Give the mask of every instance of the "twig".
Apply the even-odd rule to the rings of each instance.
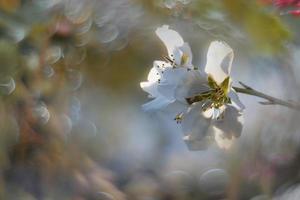
[[[236,92],[259,97],[264,99],[268,101],[260,102],[260,104],[265,105],[279,105],[284,106],[289,108],[299,110],[300,112],[300,104],[294,103],[296,102],[286,101],[282,100],[265,94],[254,89],[241,82],[239,82],[244,88],[237,87],[233,87],[233,88]]]

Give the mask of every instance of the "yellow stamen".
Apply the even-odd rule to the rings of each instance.
[[[184,52],[181,58],[181,65],[182,65],[186,64],[189,58],[190,57],[186,54]]]

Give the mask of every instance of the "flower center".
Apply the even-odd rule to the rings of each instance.
[[[230,83],[230,77],[225,78],[221,84],[218,84],[209,74],[208,79],[208,86],[211,88],[207,91],[205,91],[197,95],[192,97],[186,98],[187,103],[190,105],[196,102],[202,102],[202,110],[205,111],[208,109],[214,108],[218,109],[222,106],[226,104],[231,103],[231,99],[227,96],[228,92]],[[176,115],[174,119],[177,123],[181,123],[183,119],[184,115],[183,113],[180,113]]]
[[[230,79],[229,77],[225,78],[221,84],[217,84],[217,83],[209,74],[208,79],[208,84],[210,88],[210,90],[201,93],[197,95],[192,97],[186,98],[187,103],[190,105],[196,102],[203,102],[203,106],[202,106],[204,111],[208,109],[209,108],[219,108],[225,104],[230,103],[231,103],[231,101],[227,94],[228,94],[229,85],[230,83]]]

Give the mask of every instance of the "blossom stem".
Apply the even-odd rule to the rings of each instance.
[[[265,105],[279,105],[283,106],[300,111],[300,104],[290,101],[287,101],[270,96],[256,90],[248,86],[241,82],[239,82],[243,87],[244,88],[237,87],[233,87],[233,88],[237,93],[241,93],[258,97],[259,97],[264,99],[268,101],[260,102],[259,102],[260,104]]]

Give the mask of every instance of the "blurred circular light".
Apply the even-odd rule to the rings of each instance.
[[[28,32],[24,29],[26,28],[20,27],[13,27],[9,29],[9,34],[16,43],[21,42],[25,37],[27,33]]]
[[[79,70],[73,69],[69,69],[67,72],[67,77],[69,86],[72,91],[75,91],[79,89],[82,84],[83,80],[83,78],[82,74]]]
[[[100,200],[115,200],[115,197],[114,199],[113,195],[110,194],[105,192],[98,192],[96,196],[98,197],[95,199]]]
[[[249,200],[268,200],[271,198],[267,195],[259,195],[257,196],[253,197]]]
[[[164,0],[164,6],[167,8],[171,9],[175,7],[177,3],[176,0]]]
[[[67,135],[71,132],[72,128],[72,121],[69,116],[68,116],[64,114],[63,113],[60,117],[60,122],[62,123],[62,127],[64,135]]]
[[[107,9],[102,12],[97,12],[94,17],[94,21],[95,23],[98,27],[102,27],[106,24],[107,24],[112,21],[115,17],[116,13],[115,15],[115,10],[111,10]]]
[[[14,79],[11,77],[4,77],[0,79],[0,90],[2,94],[8,95],[12,93],[15,89],[16,85]]]
[[[77,123],[79,121],[80,117],[81,108],[81,104],[78,98],[76,97],[72,97],[70,101],[70,114],[69,112],[70,119],[71,119],[73,123]]]
[[[86,124],[86,129],[88,130],[85,132],[90,134],[88,135],[95,136],[96,136],[97,132],[97,128],[95,124],[96,123],[90,122],[92,121],[87,121]]]
[[[128,42],[128,40],[125,36],[125,38],[118,38],[110,43],[109,46],[110,49],[115,51],[119,51],[123,49],[127,46]]]
[[[75,35],[75,42],[74,42],[76,47],[82,47],[86,45],[90,42],[91,38],[91,32],[87,32],[83,34],[79,34]]]
[[[177,0],[180,1],[182,4],[186,5],[190,3],[191,3],[192,0]]]
[[[91,29],[93,22],[91,18],[88,18],[87,20],[80,24],[77,24],[76,28],[75,30],[76,34],[80,35],[85,33],[89,31]]]
[[[46,52],[46,62],[49,64],[53,64],[57,62],[62,56],[62,51],[60,47],[58,46],[53,46],[49,48],[48,48]]]
[[[191,177],[187,172],[180,170],[175,170],[171,172],[167,174],[166,173],[165,180],[168,186],[174,188],[180,192],[181,191],[188,191],[189,189],[189,185],[191,181]]]
[[[211,169],[207,171],[200,176],[199,181],[200,186],[203,191],[211,195],[220,195],[224,193],[226,188],[226,186],[229,180],[229,176],[227,172],[225,170],[221,169]]]
[[[117,26],[116,26],[112,24],[108,24],[99,29],[98,33],[98,37],[101,43],[107,43],[111,42],[117,38],[119,34],[119,30],[118,30]]]
[[[87,20],[91,15],[93,6],[93,3],[94,2],[85,0],[86,1],[78,0],[67,0],[65,6],[65,14],[67,18],[71,21],[76,24],[80,24]]]
[[[43,68],[43,72],[45,76],[45,77],[50,78],[55,74],[55,72],[53,68],[50,66],[48,65]]]
[[[39,65],[39,55],[37,53],[33,52],[31,52],[27,57],[26,55],[25,62],[26,60],[26,65],[29,69],[34,70],[38,69]]]
[[[69,50],[66,54],[64,59],[67,66],[76,65],[78,65],[82,63],[86,57],[86,48],[82,47],[83,48],[73,48]]]
[[[41,9],[49,9],[62,1],[58,0],[34,0],[33,2]]]
[[[42,102],[38,103],[33,109],[33,115],[37,118],[40,123],[44,125],[47,124],[50,118],[50,112],[48,110],[46,105]]]

